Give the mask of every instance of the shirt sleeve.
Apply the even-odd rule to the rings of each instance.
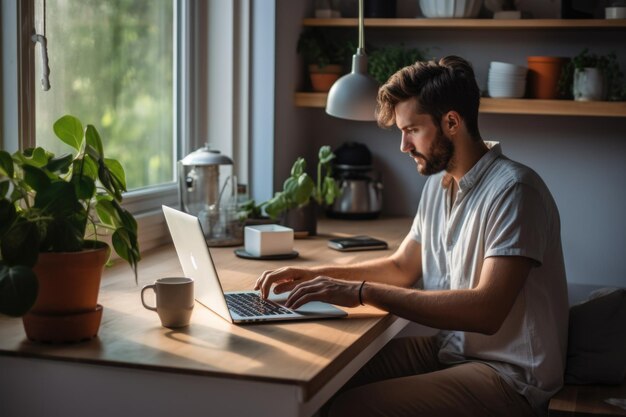
[[[539,192],[529,185],[522,183],[516,183],[502,193],[495,201],[490,211],[486,226],[485,257],[498,256],[522,256],[530,258],[539,264],[543,264],[543,257],[547,244],[549,229],[547,213],[545,203],[541,197]]]
[[[412,239],[418,243],[422,243],[421,228],[421,222],[419,216],[419,209],[418,207],[418,211],[415,216],[409,233]]]
[[[421,197],[419,202],[417,211],[412,224],[409,234],[413,240],[418,243],[422,243],[423,222],[425,216],[427,195],[429,194],[430,177],[426,182],[422,191]]]

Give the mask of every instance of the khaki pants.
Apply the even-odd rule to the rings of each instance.
[[[440,416],[444,417],[463,416],[535,416],[527,400],[502,380],[492,368],[482,363],[473,362],[450,366],[439,363],[437,356],[439,347],[435,337],[396,338],[390,342],[346,384],[330,403],[328,411],[331,417],[382,416],[388,417],[401,416]]]

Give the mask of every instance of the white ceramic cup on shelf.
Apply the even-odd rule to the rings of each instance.
[[[626,6],[618,6],[616,7],[606,7],[605,10],[605,18],[608,19],[626,19]]]
[[[521,76],[525,76],[527,72],[527,68],[526,67],[504,62],[496,61],[492,61],[490,64],[490,72],[494,72],[500,74],[512,75]]]

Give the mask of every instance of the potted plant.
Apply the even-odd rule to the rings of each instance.
[[[322,146],[318,153],[317,176],[317,183],[312,179],[306,171],[306,160],[300,156],[293,164],[290,177],[285,180],[282,191],[276,193],[273,198],[267,201],[264,207],[266,212],[271,218],[276,219],[282,214],[281,224],[293,228],[295,232],[305,232],[309,235],[316,235],[316,216],[314,203],[321,205],[331,205],[339,194],[339,188],[336,180],[332,177],[331,160],[336,157],[329,146]]]
[[[345,62],[348,55],[346,46],[341,43],[335,38],[330,36],[324,29],[315,27],[309,27],[302,31],[298,40],[297,47],[297,52],[302,56],[309,73],[312,87],[314,91],[324,92],[328,91],[335,81],[342,75]]]
[[[559,81],[559,88],[562,94],[566,94],[578,101],[601,101],[605,100],[614,101],[620,101],[626,98],[626,87],[623,83],[623,74],[620,70],[616,55],[614,52],[604,55],[593,54],[589,53],[589,49],[585,48],[579,54],[572,58],[562,71]]]
[[[105,157],[100,136],[93,124],[84,127],[77,118],[67,115],[55,121],[53,129],[57,137],[75,150],[75,154],[66,154],[58,157],[40,147],[17,151],[13,155],[0,150],[0,313],[16,316],[22,315],[27,336],[32,340],[54,342],[83,340],[96,335],[102,312],[97,300],[102,269],[110,254],[109,246],[100,239],[103,228],[112,231],[111,242],[116,253],[131,265],[137,281],[137,264],[140,258],[137,236],[137,224],[133,216],[121,206],[122,192],[126,191],[125,173],[119,162]]]
[[[269,224],[276,223],[276,219],[271,219],[268,215],[264,214],[264,207],[268,202],[259,203],[258,205],[254,199],[250,199],[239,204],[237,214],[238,219],[243,226]]]
[[[425,58],[424,54],[417,48],[406,48],[403,46],[390,46],[374,49],[368,56],[368,73],[382,85],[396,72],[402,68],[413,64],[418,61],[423,61]]]

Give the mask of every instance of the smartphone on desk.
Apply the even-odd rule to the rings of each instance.
[[[329,239],[328,246],[333,249],[340,251],[349,251],[372,250],[388,249],[388,246],[386,242],[366,235],[361,235],[350,237]]]

